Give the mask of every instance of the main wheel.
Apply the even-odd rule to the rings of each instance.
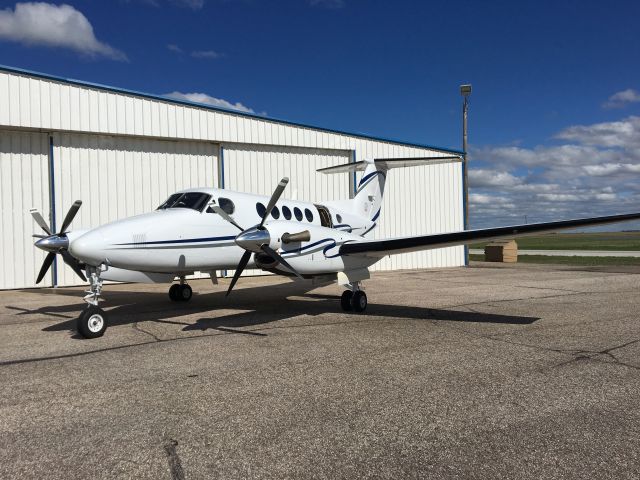
[[[180,285],[178,284],[173,284],[170,288],[168,294],[169,294],[169,298],[173,301],[178,301],[180,300],[179,295]]]
[[[192,288],[187,284],[179,285],[178,296],[179,301],[183,301],[185,302],[190,300],[192,296]]]
[[[351,302],[353,294],[351,290],[346,290],[342,293],[341,298],[341,306],[344,311],[351,311],[352,309]]]
[[[352,297],[351,302],[352,309],[356,312],[362,312],[366,309],[367,305],[367,297],[364,291],[359,290],[354,292]]]
[[[96,338],[103,335],[107,328],[107,315],[101,308],[94,306],[88,306],[81,314],[77,321],[77,330],[84,338]]]

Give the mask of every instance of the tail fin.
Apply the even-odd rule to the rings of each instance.
[[[380,215],[384,192],[387,172],[392,168],[407,167],[423,165],[433,165],[461,161],[461,155],[436,156],[434,157],[399,158],[367,160],[324,168],[317,171],[324,173],[342,173],[358,171],[364,171],[358,184],[355,196],[351,201],[332,202],[360,217],[365,217],[368,222],[376,222]]]
[[[374,161],[365,161],[366,166],[361,178],[357,186],[355,196],[351,202],[351,210],[354,214],[365,217],[374,223],[380,215],[386,180],[387,168]]]

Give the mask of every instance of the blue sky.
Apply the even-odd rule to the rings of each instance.
[[[640,36],[637,21],[640,16],[640,2],[550,1],[468,1],[446,2],[339,0],[120,0],[108,1],[70,0],[46,4],[0,2],[0,63],[48,73],[159,94],[182,95],[304,123],[455,148],[460,147],[460,83],[473,83],[470,113],[470,136],[472,225],[520,222],[527,213],[529,221],[640,210]]]

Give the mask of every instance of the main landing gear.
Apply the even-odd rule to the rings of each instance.
[[[84,338],[96,338],[102,336],[107,328],[108,318],[105,311],[98,306],[99,299],[102,289],[103,281],[100,277],[100,267],[96,268],[92,267],[87,267],[87,272],[89,275],[90,286],[84,299],[88,305],[83,311],[77,320],[77,330]]]
[[[168,293],[169,297],[172,301],[178,301],[185,302],[190,300],[192,296],[192,288],[188,284],[184,283],[184,277],[180,277],[180,284],[173,284],[170,288]]]
[[[341,298],[341,306],[344,311],[353,311],[359,313],[365,311],[367,304],[367,297],[365,292],[360,289],[359,281],[347,286],[351,289],[343,291]]]

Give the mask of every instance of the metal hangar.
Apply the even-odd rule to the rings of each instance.
[[[316,201],[348,198],[354,191],[355,176],[318,174],[315,169],[368,158],[443,156],[461,152],[305,125],[142,93],[0,66],[0,289],[33,287],[45,253],[33,247],[31,235],[40,231],[29,215],[29,208],[39,208],[55,227],[74,200],[81,199],[84,203],[73,225],[74,229],[94,227],[114,220],[153,210],[173,192],[188,187],[211,186],[270,195],[278,178],[291,177],[286,196]],[[374,232],[378,238],[463,230],[463,168],[460,162],[393,170],[389,175],[381,218]],[[373,268],[379,270],[458,266],[464,264],[464,247],[455,247],[386,257]],[[65,264],[57,261],[57,267],[39,286],[74,285],[80,281]]]

